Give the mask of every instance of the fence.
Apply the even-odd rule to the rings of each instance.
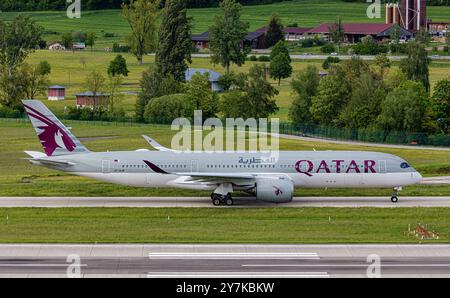
[[[280,134],[284,134],[333,140],[354,141],[389,144],[429,145],[432,146],[450,146],[450,134],[430,135],[424,133],[402,132],[392,131],[388,133],[379,130],[361,129],[352,129],[329,127],[311,124],[305,125],[298,125],[286,122],[280,122]],[[160,128],[167,128],[171,125],[161,124],[147,124],[131,120],[120,122],[92,121],[73,120],[63,120],[67,125],[76,124],[81,124],[95,126],[139,126],[143,127],[148,126]],[[8,122],[25,123],[29,122],[28,118],[0,118],[0,122]]]

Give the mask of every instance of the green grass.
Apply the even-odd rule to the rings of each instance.
[[[114,208],[110,209],[94,208],[46,209],[24,208],[0,209],[0,243],[281,243],[438,243],[447,243],[450,232],[450,208],[403,208],[381,209],[366,208],[356,209],[334,208],[272,208],[256,209],[178,208],[159,209]],[[415,227],[418,223],[427,224],[430,230],[438,232],[441,236],[439,240],[429,240],[421,241],[407,234],[408,226]]]
[[[0,135],[3,141],[0,145],[0,196],[177,196],[181,195],[192,196],[209,196],[207,192],[190,191],[175,189],[157,189],[135,188],[109,184],[85,178],[72,176],[67,174],[31,165],[21,158],[25,157],[24,150],[42,150],[30,123],[22,123],[0,119]],[[140,135],[147,134],[153,137],[163,145],[170,147],[171,138],[176,132],[164,126],[146,125],[136,125],[108,123],[100,124],[95,122],[87,123],[70,121],[66,124],[72,127],[75,134],[80,138],[110,136],[114,138],[82,141],[88,148],[94,151],[103,151],[132,150],[150,147]],[[280,144],[280,150],[353,150],[376,151],[390,153],[403,157],[426,176],[443,175],[450,175],[450,152],[426,150],[385,148],[344,145],[281,139]],[[298,189],[295,195],[302,196],[390,196],[391,189]],[[441,196],[450,194],[450,186],[407,186],[400,195],[429,196]]]
[[[282,18],[284,24],[297,23],[303,27],[313,27],[325,22],[333,22],[338,15],[346,22],[384,22],[384,9],[382,9],[382,19],[369,19],[366,14],[368,4],[362,3],[350,3],[337,0],[296,0],[266,5],[244,7],[242,13],[242,19],[249,22],[251,31],[266,25],[271,14],[276,11]],[[58,32],[57,35],[47,34],[46,39],[50,41],[58,41],[62,32],[81,31],[95,31],[99,37],[96,47],[101,49],[112,46],[113,42],[124,42],[125,37],[130,31],[126,22],[121,18],[120,10],[105,10],[101,11],[82,11],[82,19],[68,19],[64,11],[27,12],[48,31]],[[189,14],[194,19],[194,33],[200,33],[206,31],[213,22],[214,16],[220,13],[219,8],[207,8],[205,9],[190,9]],[[436,21],[447,21],[450,14],[450,7],[436,7],[428,6],[428,17]],[[11,20],[18,13],[10,12],[0,13],[0,19]],[[109,38],[103,37],[105,32],[115,33],[119,37]]]

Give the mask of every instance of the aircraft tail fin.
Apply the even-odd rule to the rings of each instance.
[[[42,145],[45,153],[48,156],[66,155],[70,154],[85,153],[90,151],[71,133],[69,129],[62,124],[59,120],[41,101],[35,100],[23,100],[22,102],[27,113]]]

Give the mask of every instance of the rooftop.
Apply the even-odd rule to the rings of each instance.
[[[219,78],[222,76],[221,74],[210,69],[198,68],[189,68],[185,73],[185,77],[186,81],[190,81],[193,75],[197,73],[203,74],[208,73],[209,73],[209,80],[212,82],[218,82]]]

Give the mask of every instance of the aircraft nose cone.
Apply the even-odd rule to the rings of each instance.
[[[418,172],[414,172],[413,174],[413,178],[415,182],[415,183],[419,183],[421,182],[423,178],[421,174]]]

